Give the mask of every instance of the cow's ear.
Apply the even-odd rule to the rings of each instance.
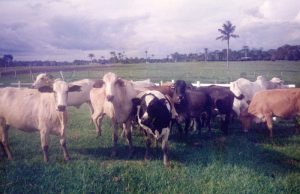
[[[68,92],[77,92],[81,91],[81,86],[76,85],[72,85],[70,86],[69,87]]]
[[[125,83],[124,82],[121,78],[118,78],[116,82],[116,84],[117,84],[122,87],[124,87]]]
[[[96,80],[94,84],[93,85],[94,88],[100,88],[104,85],[104,81],[102,80]]]
[[[141,104],[141,99],[139,98],[133,98],[132,100],[133,106],[137,106]]]
[[[38,87],[39,92],[44,93],[52,93],[53,92],[53,88],[49,86],[43,86],[39,88]]]

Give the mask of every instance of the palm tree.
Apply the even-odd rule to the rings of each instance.
[[[223,24],[222,29],[218,29],[218,30],[222,35],[216,38],[217,40],[219,39],[228,41],[227,42],[227,68],[229,68],[229,61],[228,63],[229,55],[229,46],[230,38],[238,38],[239,36],[235,34],[233,34],[235,30],[236,26],[232,25],[233,24],[229,21],[225,21],[227,22]]]
[[[92,53],[89,53],[91,54],[88,54],[88,56],[91,60],[91,64],[93,60],[93,58],[96,56]]]
[[[149,51],[145,50],[146,62],[147,63],[148,52]]]
[[[245,58],[247,61],[248,56],[247,56],[249,48],[249,47],[245,45],[244,47],[243,45],[244,55],[245,53]]]
[[[204,48],[205,54],[205,63],[207,60],[208,48]]]

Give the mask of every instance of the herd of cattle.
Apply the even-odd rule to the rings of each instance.
[[[13,158],[8,143],[8,130],[10,126],[28,132],[39,131],[45,163],[49,161],[48,154],[49,134],[59,135],[65,161],[70,159],[66,145],[66,128],[68,117],[66,106],[73,106],[78,107],[86,102],[89,106],[92,120],[94,124],[98,135],[101,135],[102,118],[106,115],[112,120],[113,130],[113,142],[112,155],[116,155],[116,146],[118,138],[118,130],[121,124],[129,145],[129,155],[133,154],[132,136],[131,135],[133,126],[138,125],[143,131],[146,137],[146,148],[145,159],[149,159],[149,149],[151,145],[151,138],[161,142],[163,153],[163,164],[168,166],[168,138],[173,124],[177,124],[181,135],[181,123],[185,123],[184,128],[185,136],[194,122],[198,130],[205,126],[210,130],[211,118],[221,114],[221,129],[226,135],[232,115],[236,115],[241,121],[244,131],[248,130],[252,122],[266,122],[272,138],[272,117],[290,118],[300,115],[300,88],[287,88],[279,78],[274,78],[267,80],[262,76],[258,76],[256,81],[252,82],[246,79],[242,78],[230,83],[230,87],[212,86],[196,88],[182,80],[178,80],[174,83],[167,83],[157,86],[149,80],[137,81],[125,80],[110,72],[105,74],[102,79],[97,80],[85,79],[68,83],[60,79],[56,79],[48,74],[39,74],[31,88],[18,88],[6,87],[0,89],[0,144],[9,160]]]

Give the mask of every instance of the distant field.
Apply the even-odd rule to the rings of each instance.
[[[174,129],[170,138],[170,151],[171,167],[167,168],[163,167],[161,149],[152,148],[152,161],[144,162],[145,141],[139,131],[134,131],[133,140],[136,151],[133,158],[127,158],[127,144],[125,139],[119,138],[118,155],[115,159],[110,157],[111,145],[111,128],[109,120],[104,120],[103,135],[97,139],[94,125],[90,123],[88,107],[84,105],[79,109],[69,107],[70,118],[67,133],[67,143],[72,160],[68,162],[63,162],[63,156],[57,136],[51,136],[50,152],[50,164],[43,164],[39,133],[26,133],[11,129],[9,133],[10,144],[14,157],[14,161],[8,161],[0,154],[0,193],[142,193],[235,193],[268,193],[272,194],[281,193],[300,193],[300,135],[296,134],[296,129],[293,122],[279,120],[274,123],[274,139],[269,139],[263,125],[254,125],[252,131],[247,134],[242,133],[240,123],[235,120],[230,126],[230,134],[226,137],[219,129],[218,119],[213,124],[213,135],[209,139],[205,128],[201,137],[192,132],[188,144],[177,139],[177,128]],[[183,79],[188,81],[215,82],[223,83],[237,79],[242,75],[252,80],[258,75],[264,75],[270,78],[274,76],[280,77],[288,83],[295,83],[300,87],[300,62],[238,62],[231,63],[230,70],[226,69],[226,63],[208,63],[142,64],[115,66],[96,69],[89,71],[76,71],[64,72],[65,79],[74,80],[84,78],[98,78],[108,71],[112,71],[125,78],[135,80],[149,78],[154,81],[177,79]],[[31,82],[29,74],[18,74],[0,77],[0,83],[9,83],[18,81]],[[58,72],[53,75],[59,76]]]
[[[186,63],[140,64],[132,64],[128,65],[124,64],[111,65],[87,66],[91,70],[87,70],[81,66],[82,67],[71,66],[73,70],[64,71],[64,67],[40,67],[36,68],[38,72],[54,71],[55,69],[59,70],[63,70],[66,79],[71,80],[86,78],[98,78],[103,76],[106,72],[111,71],[116,73],[122,77],[128,79],[132,79],[136,80],[149,78],[153,81],[157,82],[162,81],[169,81],[173,79],[183,79],[192,82],[196,81],[214,83],[228,83],[241,77],[245,77],[251,80],[255,80],[258,75],[263,75],[270,79],[275,76],[282,78],[287,83],[295,83],[300,86],[300,62],[278,61],[273,62],[271,61],[257,61],[253,62],[231,62],[228,70],[225,62],[194,62]],[[20,80],[26,82],[32,82],[31,77],[27,74],[18,74],[18,71],[23,70],[19,67],[16,69],[12,68],[12,71],[16,70],[17,74],[12,74],[7,76],[3,76],[0,78],[0,82],[9,82],[12,80]],[[51,72],[52,75],[61,76],[57,73]],[[35,73],[32,75],[36,75],[39,73]],[[29,69],[25,67],[22,69]]]

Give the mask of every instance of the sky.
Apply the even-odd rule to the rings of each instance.
[[[300,45],[300,0],[294,0],[198,0],[0,0],[0,56],[7,54],[12,54],[15,60],[44,60],[73,61],[74,59],[87,60],[89,53],[93,53],[98,60],[101,56],[108,58],[111,51],[124,52],[127,57],[145,57],[145,50],[156,58],[163,58],[174,52],[185,53],[196,53],[203,52],[204,48],[211,50],[222,49],[226,48],[226,42],[216,39],[220,34],[217,30],[229,19],[236,27],[235,34],[239,34],[239,38],[230,40],[230,47],[235,50],[240,50],[245,44],[251,48],[261,48],[265,50],[278,47],[285,44]]]

